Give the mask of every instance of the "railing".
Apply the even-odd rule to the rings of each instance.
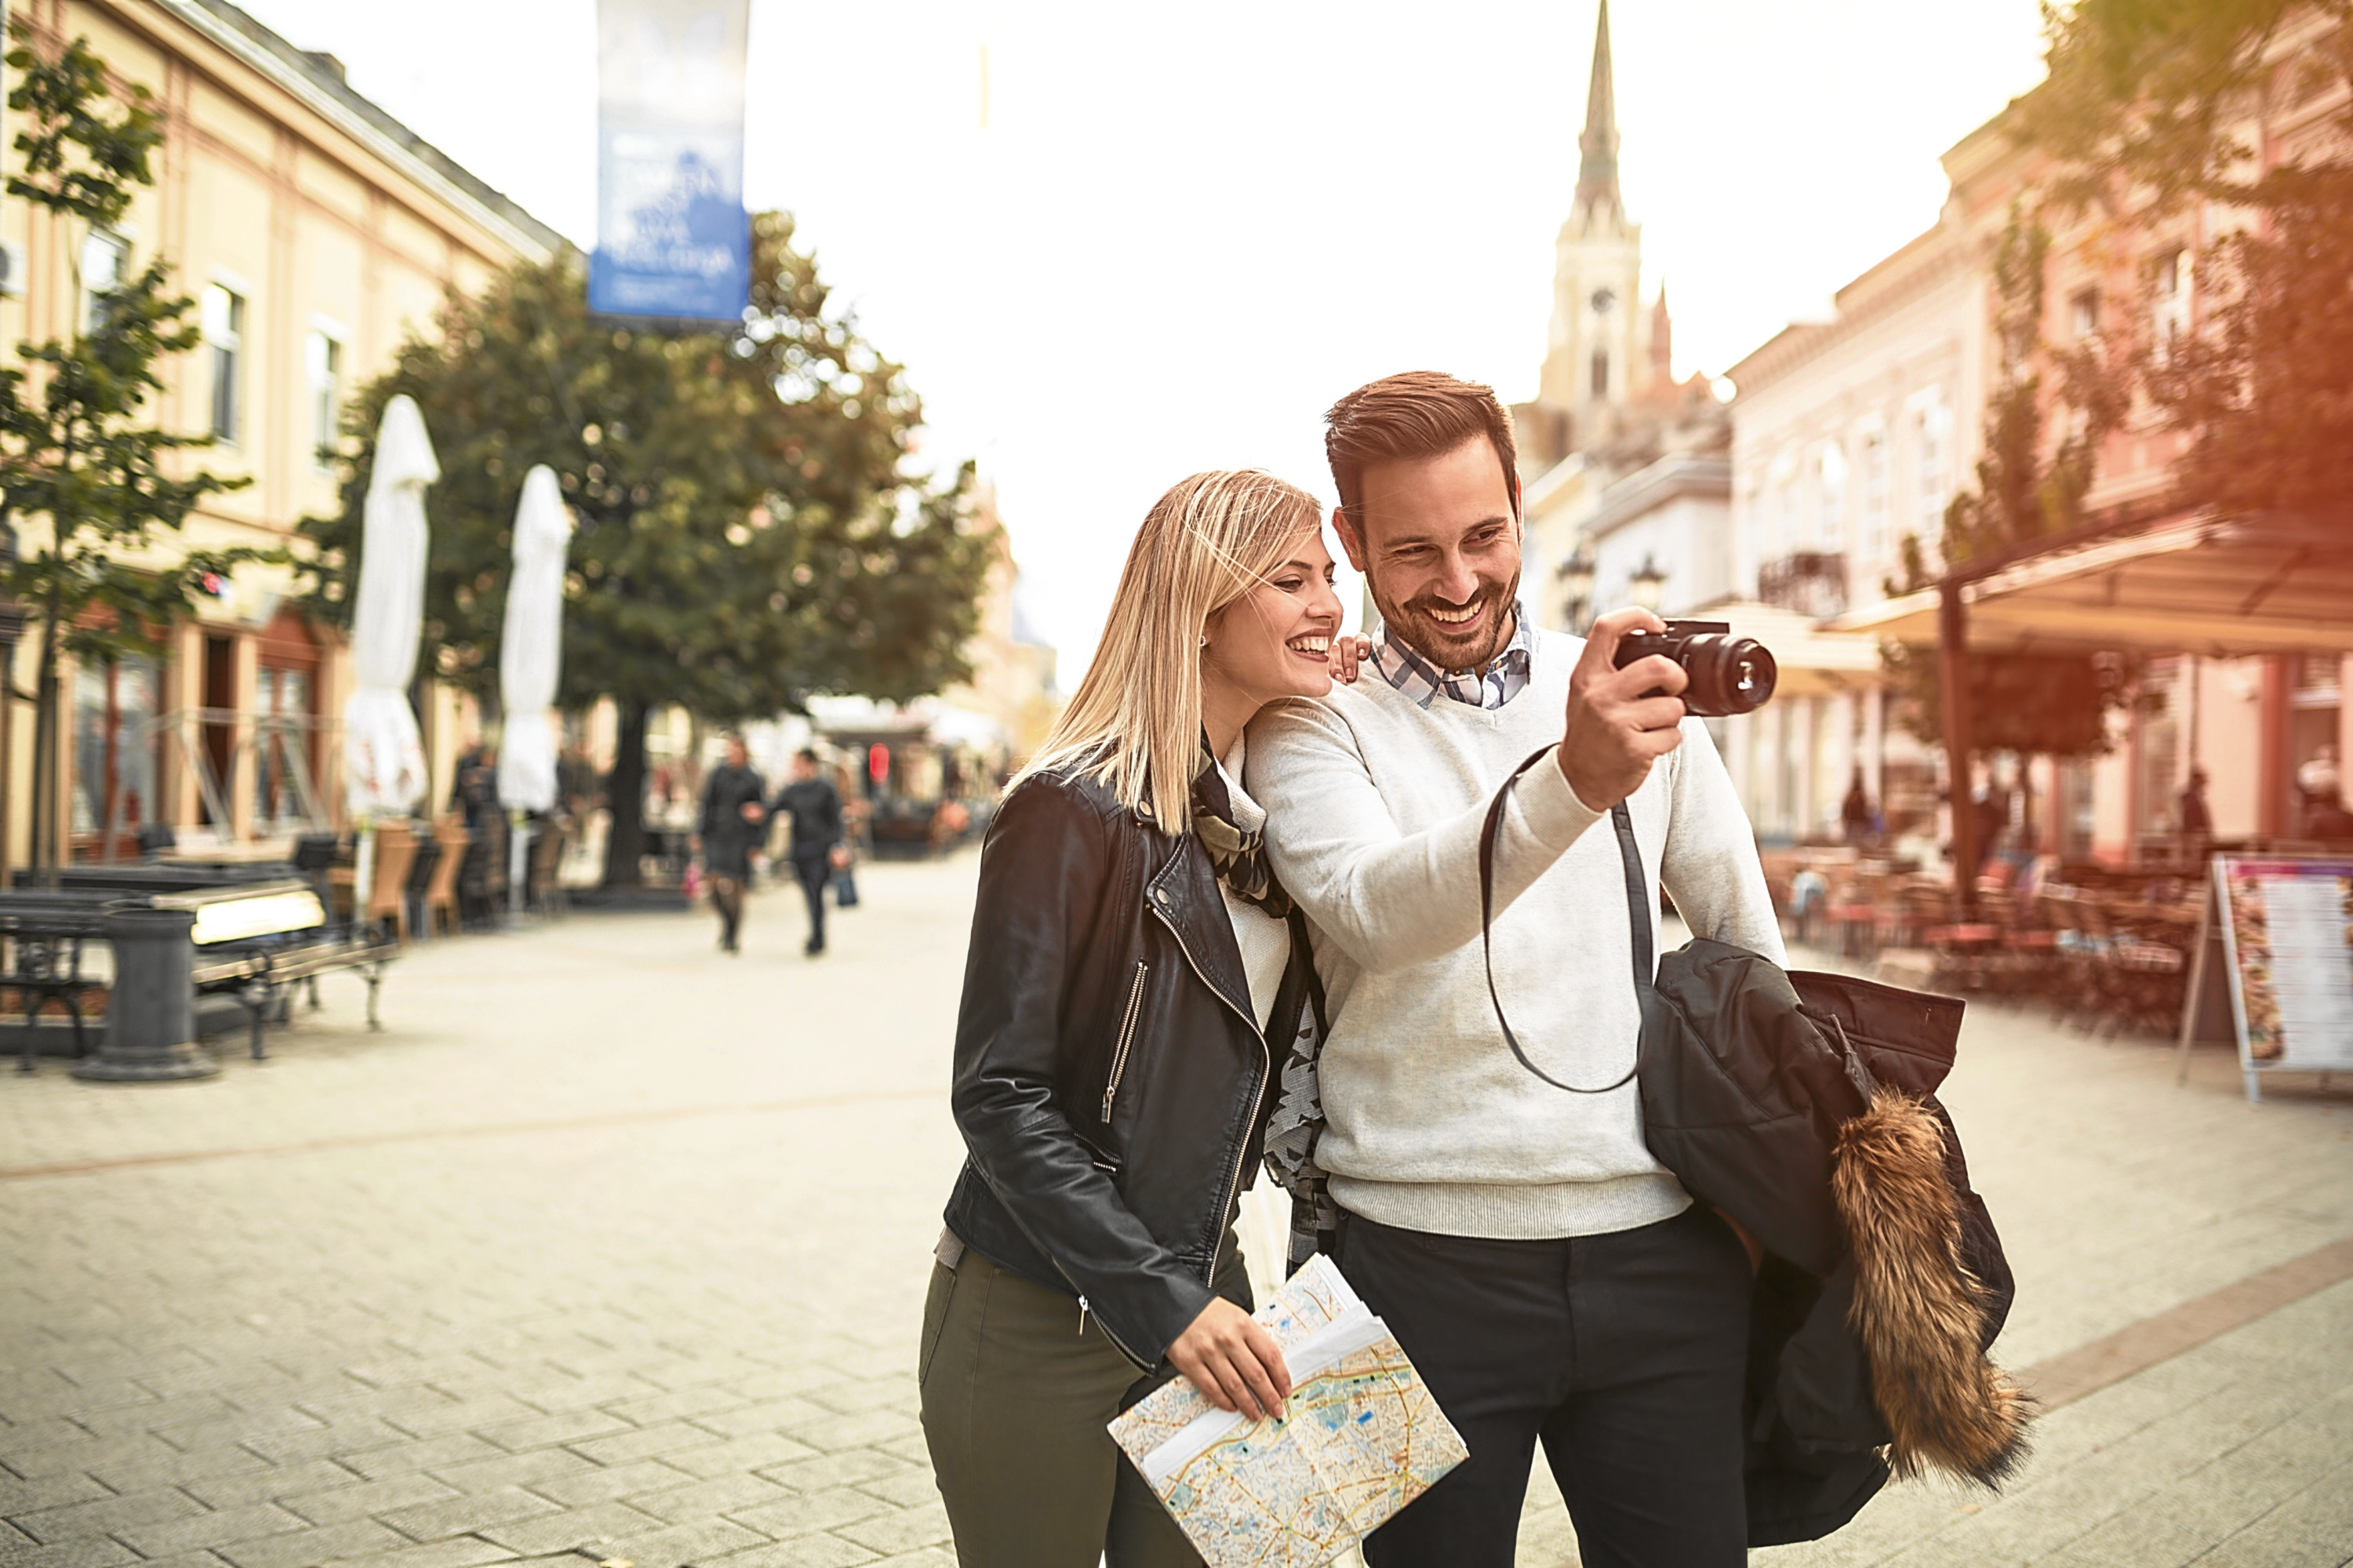
[[[273,833],[327,831],[330,827],[328,777],[313,778],[312,748],[340,732],[339,723],[309,714],[256,714],[236,709],[195,708],[176,710],[146,721],[141,727],[141,741],[164,736],[195,781],[206,817],[225,836],[237,819],[229,800],[244,756],[251,754],[254,779],[269,786],[267,798],[256,801],[255,826]],[[325,775],[336,772],[338,749],[331,744],[320,747]],[[222,768],[216,768],[211,737],[227,736]],[[111,843],[121,824],[111,820],[106,825],[106,842]]]

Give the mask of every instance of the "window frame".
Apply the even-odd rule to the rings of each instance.
[[[314,317],[304,339],[304,378],[310,431],[311,463],[313,473],[332,474],[339,451],[341,407],[347,364],[350,334],[338,323],[323,317]],[[313,358],[314,344],[325,345],[323,374]],[[329,400],[322,410],[321,400],[322,395]]]
[[[245,370],[246,323],[250,314],[251,295],[240,287],[240,281],[217,275],[206,283],[200,303],[200,319],[212,380],[207,389],[207,429],[216,445],[242,449],[246,408],[242,379]],[[216,294],[227,302],[216,323],[212,304]]]
[[[99,297],[100,292],[120,290],[132,254],[132,239],[121,230],[92,226],[85,234],[76,258],[76,281],[79,292],[77,318],[79,334],[86,337],[95,332],[100,323]],[[103,291],[91,286],[90,258],[101,247],[111,254],[113,263],[112,276]]]

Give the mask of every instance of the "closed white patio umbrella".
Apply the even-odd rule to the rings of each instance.
[[[510,906],[518,909],[523,898],[528,836],[522,815],[550,810],[557,800],[556,755],[552,731],[553,708],[560,673],[565,566],[572,523],[553,469],[537,464],[526,474],[513,528],[513,565],[504,615],[501,665],[501,693],[505,722],[498,774],[499,799],[511,816]]]
[[[354,888],[354,918],[363,918],[371,892],[375,817],[406,814],[427,789],[428,772],[407,690],[414,675],[421,629],[428,546],[423,490],[440,476],[438,462],[415,400],[403,394],[389,401],[380,423],[364,509],[363,551],[354,605],[352,649],[355,686],[343,709],[344,764],[349,809],[363,831]]]

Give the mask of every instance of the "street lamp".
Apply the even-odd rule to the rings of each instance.
[[[1556,572],[1567,603],[1570,631],[1581,634],[1585,630],[1591,607],[1595,578],[1595,563],[1584,542],[1580,540],[1572,555],[1559,566]]]
[[[1661,609],[1668,575],[1647,551],[1643,565],[1630,579],[1630,591],[1634,605],[1655,613]]]

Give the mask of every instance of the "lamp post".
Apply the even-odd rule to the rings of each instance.
[[[1570,632],[1582,635],[1589,624],[1595,577],[1595,563],[1584,541],[1580,540],[1572,555],[1558,567],[1556,574],[1566,598]]]
[[[13,597],[0,597],[0,887],[6,885],[8,841],[15,801],[13,794],[13,705],[15,657],[27,620],[23,609]],[[13,566],[16,558],[16,535],[14,526],[0,521],[0,571]]]
[[[1634,603],[1642,609],[1657,614],[1662,602],[1667,578],[1667,572],[1656,563],[1654,557],[1646,551],[1643,566],[1630,578],[1630,592]]]

